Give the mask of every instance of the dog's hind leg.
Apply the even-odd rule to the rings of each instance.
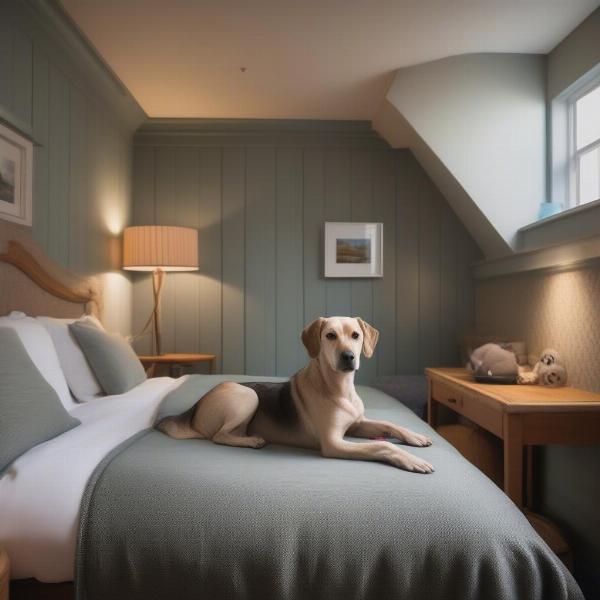
[[[263,447],[266,442],[262,437],[247,435],[247,427],[254,416],[258,407],[258,397],[255,391],[249,388],[233,382],[226,382],[217,386],[205,396],[194,418],[193,428],[203,431],[205,437],[218,444],[242,447],[259,448]]]
[[[212,439],[214,443],[231,446],[255,448],[262,448],[266,443],[264,439],[257,436],[245,436],[235,435],[225,431],[221,430],[214,435]]]
[[[190,409],[179,415],[164,418],[156,424],[155,428],[175,439],[202,439],[206,437],[192,427],[192,420],[195,410],[195,406]]]

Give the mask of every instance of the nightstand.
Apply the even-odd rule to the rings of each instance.
[[[529,448],[536,445],[563,444],[569,445],[600,444],[600,395],[571,387],[551,388],[535,385],[500,385],[475,383],[471,374],[463,369],[440,368],[425,370],[429,381],[429,424],[435,428],[438,424],[437,414],[440,404],[470,420],[499,438],[503,448],[503,490],[520,507],[531,503],[532,489],[532,464]],[[524,456],[526,450],[529,457],[525,466]],[[527,492],[529,502],[525,503],[524,492]]]
[[[9,594],[10,566],[10,562],[7,554],[4,549],[0,548],[0,600],[8,600]]]
[[[171,353],[160,355],[143,355],[138,357],[146,371],[149,378],[157,376],[157,369],[164,365],[171,377],[179,376],[178,369],[184,365],[189,365],[207,362],[209,363],[209,372],[213,375],[215,368],[216,355],[210,354],[187,353]]]

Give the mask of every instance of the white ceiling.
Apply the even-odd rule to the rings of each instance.
[[[64,7],[151,117],[356,119],[372,119],[384,95],[395,69],[447,56],[471,52],[508,52],[547,53],[600,4],[600,0],[197,0],[62,0]]]

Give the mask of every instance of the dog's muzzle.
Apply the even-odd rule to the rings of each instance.
[[[340,355],[339,365],[338,368],[343,371],[350,372],[355,370],[355,354],[351,351],[343,351]]]

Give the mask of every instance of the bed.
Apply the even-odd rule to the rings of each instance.
[[[573,577],[504,494],[411,411],[395,399],[373,388],[359,387],[369,417],[393,420],[433,437],[433,447],[410,449],[435,464],[436,472],[428,477],[409,473],[381,464],[323,459],[316,452],[272,445],[258,451],[220,446],[202,440],[174,440],[151,428],[156,419],[185,410],[220,380],[276,380],[238,375],[202,375],[148,380],[121,396],[98,397],[71,410],[82,424],[26,452],[0,477],[0,544],[9,552],[12,578],[52,582],[75,581],[75,597],[82,600],[156,598],[328,598],[502,598],[579,599],[583,597]],[[22,262],[7,260],[7,236],[0,227],[0,314],[16,309],[35,315],[51,306],[54,314],[76,318],[83,310],[101,315],[101,294],[95,281],[78,279],[50,264],[33,246],[24,231],[9,232]],[[4,294],[17,278],[20,286],[33,284],[26,296]]]

